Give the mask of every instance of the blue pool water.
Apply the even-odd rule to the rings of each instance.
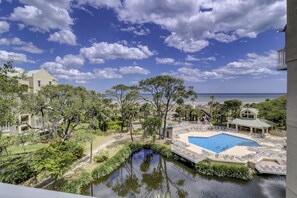
[[[227,134],[222,133],[220,134],[209,137],[188,137],[188,142],[203,148],[207,149],[216,153],[219,153],[238,145],[239,146],[247,146],[256,147],[260,145],[251,140]]]

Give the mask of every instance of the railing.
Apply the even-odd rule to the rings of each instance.
[[[286,58],[286,49],[284,48],[285,49],[278,50],[277,55],[277,69],[280,70],[285,70],[287,69]]]
[[[0,183],[0,197],[7,198],[54,198],[90,198],[90,197],[79,195],[72,194],[59,192],[46,190],[28,187],[14,185],[8,184]]]

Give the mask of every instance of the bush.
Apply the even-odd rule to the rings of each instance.
[[[203,174],[208,175],[222,177],[231,177],[246,180],[248,180],[252,178],[251,174],[248,168],[248,167],[241,165],[230,165],[215,163],[216,164],[211,164],[201,161],[203,162],[199,162],[195,165],[195,169],[199,172]]]
[[[67,184],[62,190],[64,192],[69,192],[79,194],[81,193],[81,187],[84,186],[88,185],[93,179],[91,173],[87,172],[84,172],[79,178]]]
[[[47,176],[50,176],[55,179],[65,171],[72,163],[83,155],[83,148],[71,141],[65,142],[59,142],[53,143],[41,149],[34,152],[20,155],[17,155],[5,158],[0,165],[0,182],[10,183],[14,184],[18,184],[23,182],[37,175],[42,172],[45,172]]]
[[[101,162],[102,162],[108,159],[109,158],[109,154],[107,150],[105,150],[99,153],[99,154],[94,157],[94,161],[98,163]]]
[[[100,178],[108,175],[114,171],[118,168],[134,153],[140,150],[143,146],[142,144],[132,143],[128,144],[127,144],[119,151],[112,157],[107,160],[102,164],[100,164],[92,170],[91,174],[89,173],[85,173],[80,177],[76,180],[72,181],[65,186],[62,191],[67,192],[80,194],[81,190],[82,187],[87,185],[95,179],[100,179]]]
[[[150,147],[154,152],[159,154],[163,156],[164,157],[169,158],[173,158],[173,152],[172,154],[171,149],[164,145],[158,144],[151,144]]]

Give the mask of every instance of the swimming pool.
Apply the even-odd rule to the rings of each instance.
[[[208,137],[188,137],[188,141],[193,144],[211,151],[218,153],[222,152],[235,146],[247,146],[254,147],[261,146],[254,141],[244,138],[223,133],[220,133],[220,134]]]

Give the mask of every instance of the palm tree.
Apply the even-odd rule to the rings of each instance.
[[[211,100],[211,106],[210,110],[211,118],[213,117],[213,105],[215,98],[215,96],[213,95],[210,96]]]

